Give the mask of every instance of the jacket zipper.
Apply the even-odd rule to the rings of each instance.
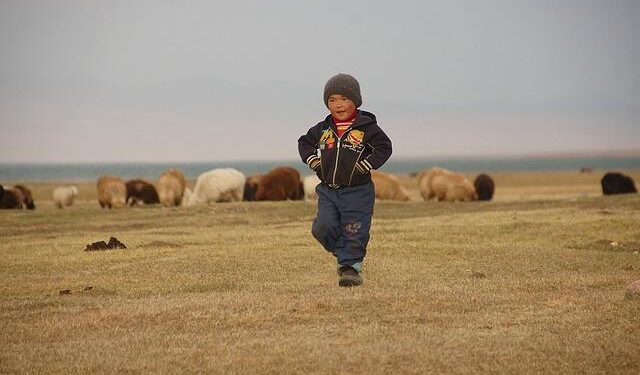
[[[333,185],[337,184],[335,182],[338,164],[338,162],[340,150],[341,139],[351,131],[353,127],[353,124],[343,132],[342,137],[338,137],[338,141],[337,145],[338,149],[337,151],[334,169],[333,184]],[[337,136],[338,136],[336,132],[332,130],[332,132]]]
[[[332,131],[336,136],[338,139],[337,146],[337,150],[334,168],[334,173],[333,180],[332,184],[335,185],[336,175],[337,171],[338,161],[340,151],[341,137],[338,137],[337,133],[332,129]]]

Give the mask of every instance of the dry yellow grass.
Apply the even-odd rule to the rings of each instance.
[[[601,197],[597,176],[566,173],[496,174],[496,201],[467,203],[377,202],[362,288],[339,289],[334,262],[308,234],[315,205],[303,202],[245,203],[223,204],[192,209],[151,207],[107,211],[98,209],[93,183],[82,185],[78,205],[57,211],[50,200],[51,184],[32,184],[38,211],[0,211],[0,348],[0,373],[86,373],[399,374],[447,373],[452,374],[516,373],[521,374],[637,374],[640,370],[640,302],[624,299],[625,286],[640,278],[640,195]],[[83,252],[85,245],[113,235],[129,246],[127,251]],[[415,179],[403,178],[416,197]]]

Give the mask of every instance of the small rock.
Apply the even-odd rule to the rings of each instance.
[[[107,245],[112,249],[127,249],[126,245],[118,240],[118,239],[114,237],[110,237],[109,241]]]
[[[127,249],[126,245],[118,240],[118,239],[114,237],[110,237],[109,242],[101,241],[96,242],[87,245],[85,251],[98,251],[102,250],[121,249]]]
[[[71,294],[71,290],[67,289],[64,289],[59,291],[59,295],[67,295]]]
[[[625,293],[625,297],[628,299],[633,300],[640,300],[640,280],[638,280],[628,285]]]
[[[98,241],[87,245],[85,251],[92,251],[107,250],[108,248],[107,243],[104,241]]]

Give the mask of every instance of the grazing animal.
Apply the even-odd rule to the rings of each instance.
[[[580,169],[580,173],[591,173],[593,172],[593,168],[589,167],[583,167]]]
[[[18,190],[14,188],[12,189],[6,189],[2,188],[3,195],[0,198],[0,209],[23,209],[24,205],[23,204],[23,200],[22,193]]]
[[[235,169],[229,168],[221,168],[212,170],[201,174],[197,179],[194,190],[186,189],[183,200],[185,206],[192,206],[209,203],[242,201],[245,182],[245,177],[242,173]]]
[[[247,177],[246,179],[243,196],[243,201],[255,201],[255,196],[261,179],[264,175],[258,174]]]
[[[32,210],[36,208],[33,200],[31,190],[26,187],[23,185],[16,185],[15,184],[14,189],[19,191],[21,193],[22,199],[22,203],[26,209]]]
[[[489,175],[485,174],[479,174],[474,181],[474,187],[478,197],[477,199],[483,201],[490,201],[494,194],[495,189],[495,185],[493,179]]]
[[[178,169],[169,169],[160,176],[157,183],[157,190],[160,202],[165,206],[176,206],[180,205],[186,186],[186,180],[183,174]]]
[[[124,180],[116,176],[102,176],[97,181],[97,195],[99,204],[103,208],[114,208],[123,207],[126,205],[127,191]]]
[[[411,200],[406,190],[402,186],[396,176],[386,173],[378,171],[370,171],[375,188],[375,195],[376,199],[385,200],[407,201]]]
[[[74,199],[78,194],[78,189],[74,186],[70,186],[66,187],[59,187],[53,190],[53,198],[55,206],[60,209],[73,205]]]
[[[304,199],[308,201],[313,201],[318,199],[317,195],[316,190],[317,185],[321,183],[321,181],[317,175],[313,174],[313,175],[306,176],[303,180]]]
[[[126,201],[129,206],[132,206],[139,203],[148,204],[156,204],[160,202],[156,188],[150,183],[144,180],[140,179],[133,179],[135,180],[130,180],[125,183],[126,189]]]
[[[272,170],[263,176],[256,192],[255,201],[262,201],[300,200],[304,197],[304,190],[302,185],[300,173],[296,169],[289,167],[279,167]]]
[[[477,195],[474,187],[467,178],[460,174],[455,173],[442,168],[431,168],[433,169],[423,171],[419,176],[419,189],[424,200],[430,200],[434,198],[438,200],[453,201],[469,201],[477,199]]]
[[[0,199],[1,199],[4,193],[4,188],[1,184],[0,186]]]
[[[604,195],[624,194],[631,193],[638,193],[634,182],[632,178],[621,173],[615,172],[608,172],[602,177],[601,182],[602,190]]]

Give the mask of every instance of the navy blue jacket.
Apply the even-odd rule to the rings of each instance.
[[[323,183],[331,185],[352,186],[363,184],[372,180],[368,170],[379,168],[388,160],[392,153],[392,144],[390,140],[377,124],[375,115],[365,111],[359,110],[352,125],[343,134],[341,138],[337,136],[338,132],[330,114],[325,120],[310,128],[306,135],[302,135],[298,141],[299,154],[303,161],[308,165],[320,149],[321,167],[314,170]],[[356,167],[356,163],[366,166],[367,171],[363,173]]]

